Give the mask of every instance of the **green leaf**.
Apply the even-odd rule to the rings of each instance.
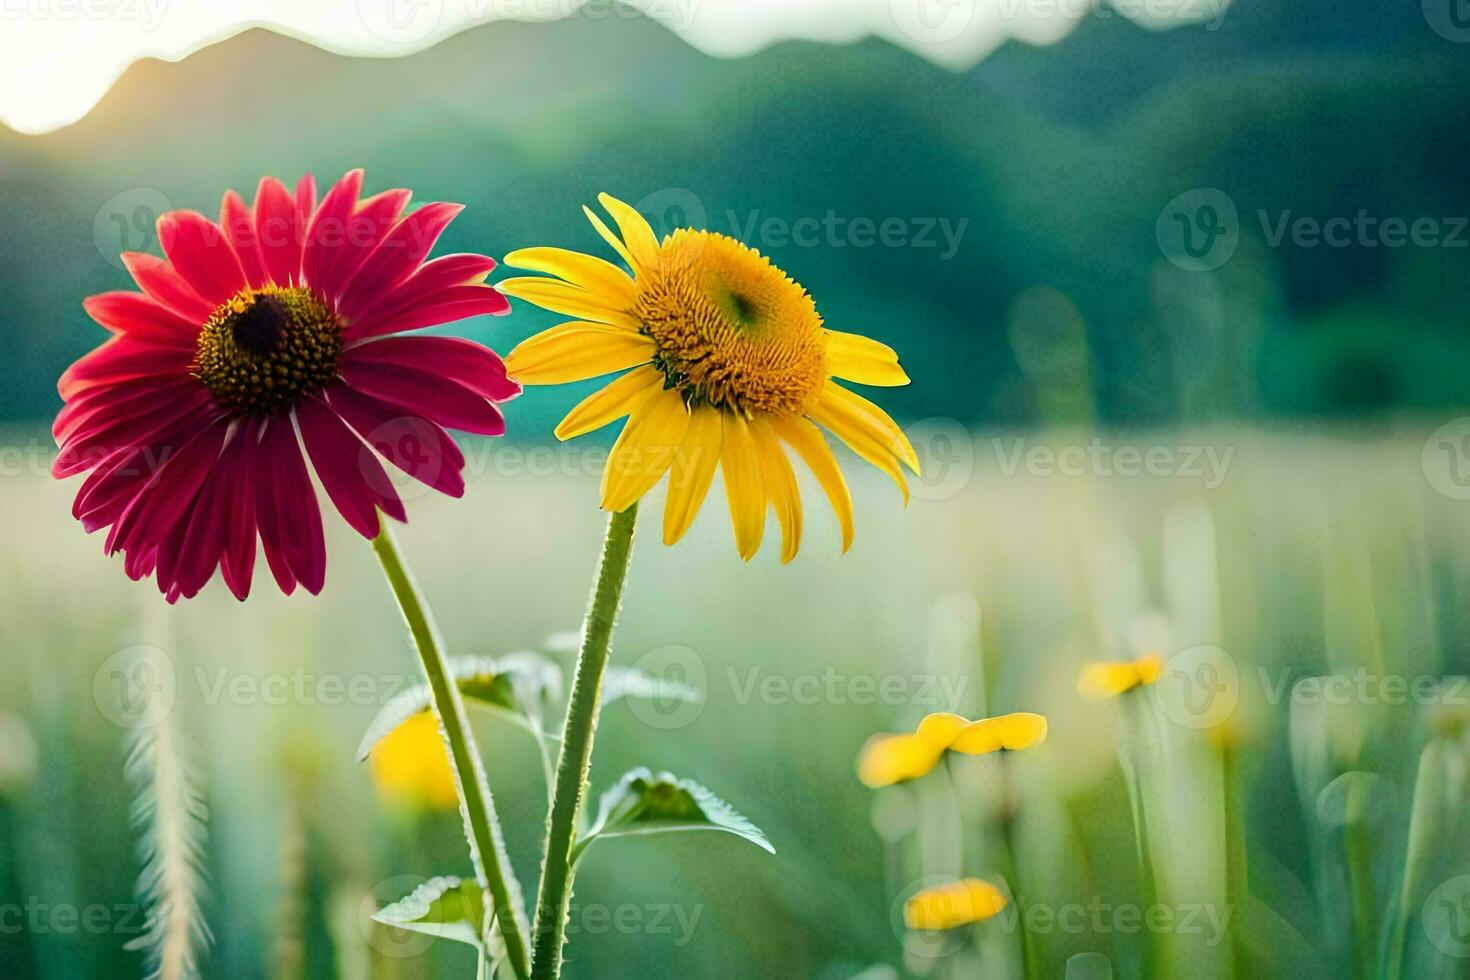
[[[638,668],[609,665],[605,671],[602,692],[603,705],[610,704],[622,698],[632,698],[670,702],[703,703],[704,693],[696,687],[667,679]]]
[[[572,856],[573,862],[594,839],[665,832],[704,830],[722,831],[741,837],[774,854],[774,849],[765,836],[754,824],[702,785],[665,772],[655,775],[649,769],[640,767],[627,773],[601,797],[597,819],[586,835],[577,843]]]
[[[481,948],[480,932],[484,917],[483,891],[474,880],[465,880],[452,876],[434,877],[403,898],[378,910],[371,918],[385,925],[466,943]]]
[[[500,658],[480,657],[450,658],[449,666],[463,697],[467,703],[499,711],[539,735],[547,705],[560,696],[561,672],[557,665],[534,653],[510,653]],[[410,717],[430,707],[430,690],[427,684],[417,684],[403,691],[383,706],[370,724],[358,748],[357,761],[364,761],[376,745]]]

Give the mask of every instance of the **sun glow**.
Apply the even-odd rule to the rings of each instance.
[[[1061,40],[1084,16],[1129,16],[1140,0],[1117,0],[1099,7],[1097,0],[737,0],[471,0],[361,0],[338,4],[304,4],[296,0],[235,0],[229,4],[186,0],[0,0],[0,121],[22,133],[41,134],[68,125],[88,113],[129,65],[146,57],[172,61],[252,27],[264,27],[346,55],[384,57],[411,54],[476,24],[497,20],[547,21],[572,16],[607,19],[642,15],[658,21],[693,45],[716,56],[740,56],[787,38],[841,44],[876,35],[948,67],[968,68],[1011,37],[1039,45]],[[1213,27],[1230,0],[1164,0],[1148,4],[1148,26],[1157,26],[1161,8],[1175,7],[1178,21],[1206,19]]]

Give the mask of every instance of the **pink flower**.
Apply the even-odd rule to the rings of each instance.
[[[411,192],[397,189],[360,199],[363,172],[357,169],[340,178],[319,203],[309,174],[291,192],[275,177],[262,178],[252,210],[234,190],[224,195],[218,224],[194,210],[168,212],[157,223],[165,260],[138,252],[121,256],[142,292],[116,291],[88,297],[83,307],[114,336],[68,368],[57,385],[65,404],[52,429],[61,449],[52,471],[58,479],[89,471],[72,509],[88,532],[109,527],[104,551],[125,553],[124,569],[135,580],[153,573],[169,602],[196,595],[219,567],[227,587],[241,600],[249,593],[258,536],[280,589],[320,592],[327,568],[322,521],[307,464],[348,524],[370,540],[379,533],[379,512],[404,522],[405,509],[379,458],[451,497],[462,495],[464,458],[446,428],[494,436],[505,431],[497,404],[520,393],[494,351],[460,338],[407,335],[411,331],[476,315],[508,313],[506,298],[482,281],[497,263],[485,255],[459,254],[424,260],[461,205],[431,202],[403,216]]]

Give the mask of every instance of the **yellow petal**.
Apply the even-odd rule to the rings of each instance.
[[[1163,663],[1162,657],[1155,652],[1137,661],[1121,661],[1099,662],[1086,665],[1079,675],[1077,686],[1079,693],[1087,696],[1101,698],[1119,695],[1140,686],[1155,683],[1161,674]]]
[[[925,740],[932,746],[940,750],[947,749],[962,729],[969,724],[968,720],[957,714],[946,712],[936,712],[928,715],[921,721],[916,731],[917,736]]]
[[[554,431],[559,440],[567,440],[594,430],[631,413],[643,399],[662,389],[665,379],[662,372],[648,364],[634,369],[588,397],[571,410]]]
[[[900,386],[909,384],[910,380],[899,363],[897,353],[886,345],[861,335],[828,330],[827,335],[828,372],[833,376],[861,384],[877,386]]]
[[[559,280],[543,277],[516,277],[499,282],[495,286],[503,293],[526,301],[549,310],[598,322],[639,330],[641,323],[621,306],[617,297],[589,291]]]
[[[603,193],[598,196],[599,201],[612,216],[632,258],[635,273],[642,267],[652,264],[656,259],[658,251],[658,241],[647,221],[632,207],[608,194]]]
[[[907,927],[914,930],[944,930],[972,924],[991,918],[1005,908],[1007,900],[1004,894],[993,885],[980,879],[966,878],[959,881],[923,890],[910,897],[905,903],[904,916]]]
[[[722,428],[721,412],[717,409],[706,407],[692,411],[684,441],[673,461],[664,515],[663,538],[664,545],[673,545],[685,534],[699,510],[713,481],[720,455]]]
[[[584,205],[583,210],[590,222],[604,240],[608,242],[629,267],[636,272],[637,266],[624,244],[607,226],[599,216],[588,207]]]
[[[766,502],[754,440],[746,420],[737,414],[724,412],[721,451],[721,465],[738,553],[745,560],[752,558],[758,551],[763,536]]]
[[[656,352],[652,339],[621,327],[583,321],[571,321],[539,333],[517,345],[505,359],[507,371],[515,379],[526,384],[557,384],[583,380],[647,363]]]
[[[824,386],[823,397],[834,405],[840,405],[845,414],[849,414],[853,421],[871,433],[872,437],[907,465],[916,476],[920,473],[917,455],[905,434],[885,411],[867,399],[829,380]]]
[[[641,402],[632,413],[609,457],[602,478],[602,509],[614,512],[625,510],[652,488],[669,468],[676,449],[682,444],[689,425],[689,414],[679,393],[673,390],[661,390]]]
[[[839,399],[824,392],[808,412],[811,418],[831,431],[856,454],[888,475],[902,491],[905,506],[909,499],[909,491],[905,477],[893,453],[886,443],[874,434],[871,428],[862,418]]]
[[[510,266],[554,275],[574,285],[616,301],[613,305],[621,309],[631,308],[637,291],[634,282],[624,271],[603,259],[570,250],[553,247],[536,247],[513,251],[505,256],[505,263]]]
[[[826,494],[839,522],[842,536],[842,549],[844,553],[850,548],[854,535],[854,523],[850,493],[837,462],[819,429],[804,418],[771,416],[768,421],[780,437],[798,453],[813,473]]]
[[[458,807],[458,795],[446,748],[436,719],[431,712],[425,711],[410,716],[373,748],[369,762],[374,784],[381,797],[394,803],[415,808],[446,810]]]
[[[1018,712],[966,724],[948,745],[951,750],[968,754],[982,754],[1003,749],[1010,751],[1019,751],[1044,742],[1048,731],[1048,723],[1044,716],[1029,712]]]
[[[1163,657],[1158,652],[1150,652],[1135,662],[1140,685],[1147,685],[1155,683],[1161,675],[1164,663]]]
[[[771,504],[776,513],[782,532],[783,545],[781,561],[786,564],[795,557],[799,550],[802,528],[802,514],[799,489],[794,472],[778,437],[765,418],[758,417],[751,420],[750,428],[755,440],[764,485]]]
[[[927,741],[915,735],[902,734],[898,735],[879,735],[869,739],[860,752],[858,762],[858,778],[869,788],[878,788],[921,777],[932,770],[942,756],[942,749],[936,749]]]

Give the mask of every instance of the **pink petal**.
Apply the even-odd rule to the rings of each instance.
[[[331,272],[345,251],[348,221],[355,210],[364,172],[358,169],[349,172],[333,185],[318,208],[307,229],[302,265],[303,280],[317,293],[329,297],[334,295]]]
[[[310,173],[306,173],[299,179],[294,192],[294,205],[297,213],[298,225],[303,230],[309,226],[312,215],[316,209],[317,191],[314,176]]]
[[[230,494],[226,503],[228,518],[223,555],[220,564],[221,575],[230,591],[242,602],[248,595],[257,551],[254,483],[258,461],[258,428],[252,422],[236,434],[234,466],[230,481]]]
[[[254,206],[256,241],[268,281],[280,286],[295,285],[300,280],[303,236],[306,222],[299,217],[296,203],[284,185],[277,178],[265,177],[259,184]]]
[[[183,415],[203,408],[213,399],[203,388],[191,388],[181,396],[154,400],[151,410],[129,414],[108,415],[97,424],[85,428],[66,442],[53,463],[52,475],[57,478],[64,478],[89,469],[101,460],[124,448],[151,444],[158,434],[167,430]]]
[[[257,487],[256,502],[262,540],[269,563],[283,590],[289,594],[297,581],[312,594],[319,593],[324,584],[326,565],[325,543],[319,506],[294,428],[289,417],[276,417],[267,425],[259,447],[263,467]],[[277,563],[286,563],[289,579],[284,580]]]
[[[91,386],[123,382],[146,376],[186,374],[193,357],[192,351],[165,346],[124,335],[113,338],[72,364],[60,377],[56,386],[64,401],[68,400],[75,394]]]
[[[296,413],[307,451],[323,487],[349,525],[368,539],[375,538],[380,530],[378,510],[401,522],[406,520],[404,509],[387,475],[372,450],[355,435],[334,411],[315,397],[306,397],[297,404]]]
[[[507,298],[493,287],[480,285],[450,286],[389,317],[373,316],[350,326],[344,332],[344,338],[350,340],[382,335],[400,333],[480,315],[502,315],[509,312],[510,308]]]
[[[113,332],[169,346],[193,349],[196,344],[199,326],[183,319],[143,294],[129,291],[113,291],[90,296],[83,300],[83,309],[100,325]]]
[[[452,438],[438,424],[356,391],[340,383],[327,387],[325,394],[331,407],[376,450],[404,473],[437,490],[455,498],[462,496],[465,488],[462,472],[465,460]]]
[[[254,290],[264,286],[268,280],[261,252],[257,245],[257,236],[253,215],[239,194],[230,189],[223,195],[220,213],[220,223],[238,258],[247,282]]]
[[[504,418],[490,401],[459,384],[420,370],[383,364],[344,362],[338,367],[342,378],[352,387],[428,418],[446,427],[483,435],[501,435],[504,431]]]
[[[85,389],[65,404],[53,422],[52,433],[59,445],[81,429],[110,420],[115,417],[128,417],[148,412],[157,412],[161,403],[166,403],[189,389],[201,387],[197,379],[186,377],[175,380],[147,377],[111,385],[98,385]]]
[[[121,516],[109,534],[105,547],[108,554],[118,551],[139,552],[159,544],[191,503],[216,462],[228,428],[227,424],[221,419],[193,438],[173,455],[151,479]]]
[[[341,359],[345,363],[377,362],[412,368],[446,377],[493,401],[505,401],[520,394],[521,386],[508,378],[502,359],[488,348],[463,338],[431,336],[391,337],[362,344],[344,352]]]
[[[487,256],[472,254],[451,254],[434,259],[424,264],[400,285],[382,295],[373,298],[371,307],[357,323],[365,326],[381,319],[390,318],[448,288],[454,286],[482,284],[488,273],[497,266],[495,260]]]
[[[191,323],[203,324],[213,312],[217,304],[211,304],[198,294],[166,260],[145,253],[123,252],[121,260],[140,288],[153,300]]]
[[[402,211],[411,198],[411,192],[405,189],[394,189],[361,201],[356,212],[348,219],[344,244],[329,274],[329,282],[323,289],[324,293],[334,300],[339,297],[368,258],[386,237],[398,221]]]
[[[218,419],[218,414],[211,409],[200,409],[174,417],[173,424],[156,435],[150,443],[122,448],[102,460],[80,488],[73,504],[72,513],[89,533],[114,523],[127,507],[181,448]]]
[[[163,250],[181,277],[213,307],[218,307],[245,287],[245,278],[238,259],[223,230],[198,211],[182,210],[164,213],[158,220],[158,233]]]
[[[374,299],[400,284],[412,274],[432,249],[442,231],[464,207],[458,204],[432,203],[419,208],[399,222],[364,264],[342,297],[339,308],[350,320],[369,308]]]

